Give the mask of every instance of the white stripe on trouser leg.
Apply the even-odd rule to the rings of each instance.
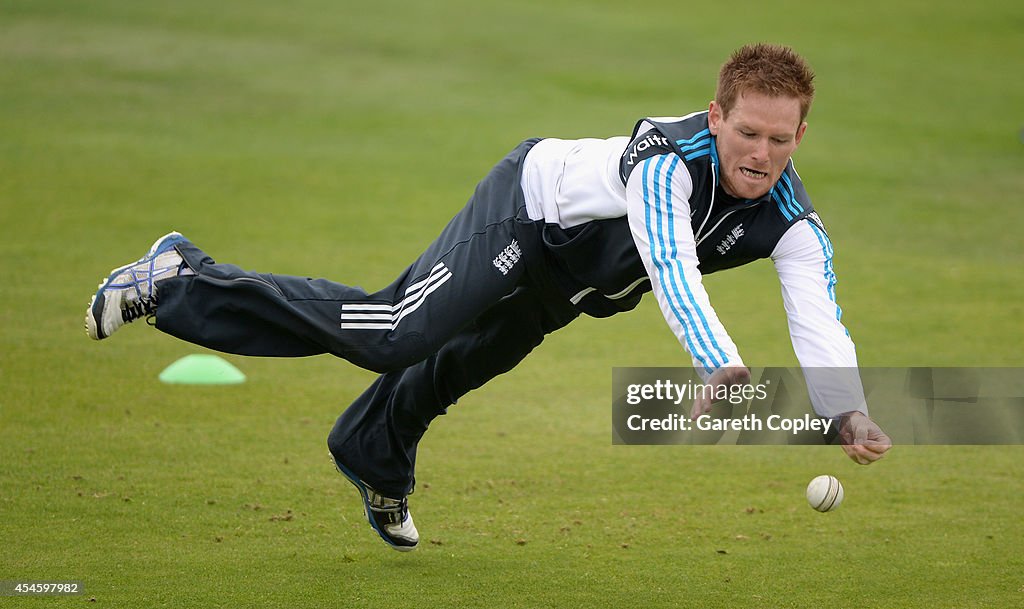
[[[428,275],[425,279],[411,285],[407,287],[403,300],[396,303],[396,307],[400,307],[403,303],[411,298],[416,298],[418,292],[426,286],[435,277],[442,274],[447,271],[447,268],[443,262],[440,262],[433,267]]]
[[[420,307],[425,301],[427,296],[435,291],[450,279],[452,275],[449,271],[447,273],[439,278],[436,283],[430,286],[422,292],[422,297],[417,301],[400,312],[394,322],[396,326],[404,318]]]
[[[375,330],[393,330],[394,326],[390,323],[379,323],[375,322],[371,323],[367,322],[353,323],[342,322],[341,325],[341,329]]]
[[[350,303],[342,305],[341,329],[366,330],[395,330],[402,319],[416,310],[425,302],[427,297],[450,279],[453,275],[443,263],[438,263],[426,278],[407,287],[402,300],[392,305],[379,303]]]
[[[392,305],[386,304],[343,304],[343,310],[348,311],[385,311],[389,313],[392,311]]]

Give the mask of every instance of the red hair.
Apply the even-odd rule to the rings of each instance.
[[[801,122],[806,119],[814,94],[814,73],[806,61],[789,47],[764,43],[759,43],[744,46],[733,53],[729,60],[721,67],[715,99],[725,117],[734,106],[737,98],[746,92],[751,91],[774,97],[791,97],[800,100]]]

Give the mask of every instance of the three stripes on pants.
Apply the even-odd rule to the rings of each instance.
[[[439,262],[431,270],[426,278],[408,286],[400,300],[394,303],[347,303],[342,305],[341,330],[385,330],[394,331],[403,319],[417,310],[426,302],[428,296],[447,282],[453,275],[443,262]]]

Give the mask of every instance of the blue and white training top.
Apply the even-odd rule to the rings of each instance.
[[[631,137],[574,140],[544,139],[535,144],[524,160],[521,183],[530,219],[543,222],[545,245],[556,261],[556,279],[567,296],[579,310],[598,318],[634,308],[644,292],[653,291],[667,323],[692,358],[694,366],[705,380],[719,367],[744,365],[736,346],[719,319],[702,284],[702,275],[770,257],[778,274],[793,347],[807,379],[812,403],[818,415],[833,416],[856,409],[868,413],[858,378],[854,387],[815,381],[808,368],[857,368],[855,347],[841,320],[842,311],[837,303],[832,244],[790,160],[779,181],[760,199],[750,201],[732,198],[719,185],[716,139],[708,130],[707,111],[681,117],[640,120]]]

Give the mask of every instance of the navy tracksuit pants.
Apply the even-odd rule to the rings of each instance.
[[[520,182],[521,159],[537,140],[528,140],[515,149],[482,180],[468,203],[451,221],[428,249],[389,286],[371,295],[360,289],[326,280],[249,272],[229,264],[218,264],[191,243],[177,248],[196,275],[167,279],[159,284],[156,324],[160,330],[193,343],[224,352],[247,355],[292,357],[331,353],[382,375],[339,417],[327,440],[332,455],[383,495],[399,498],[413,489],[416,447],[431,421],[463,395],[512,368],[544,339],[545,335],[571,322],[579,313],[546,278],[539,226],[527,217]]]

